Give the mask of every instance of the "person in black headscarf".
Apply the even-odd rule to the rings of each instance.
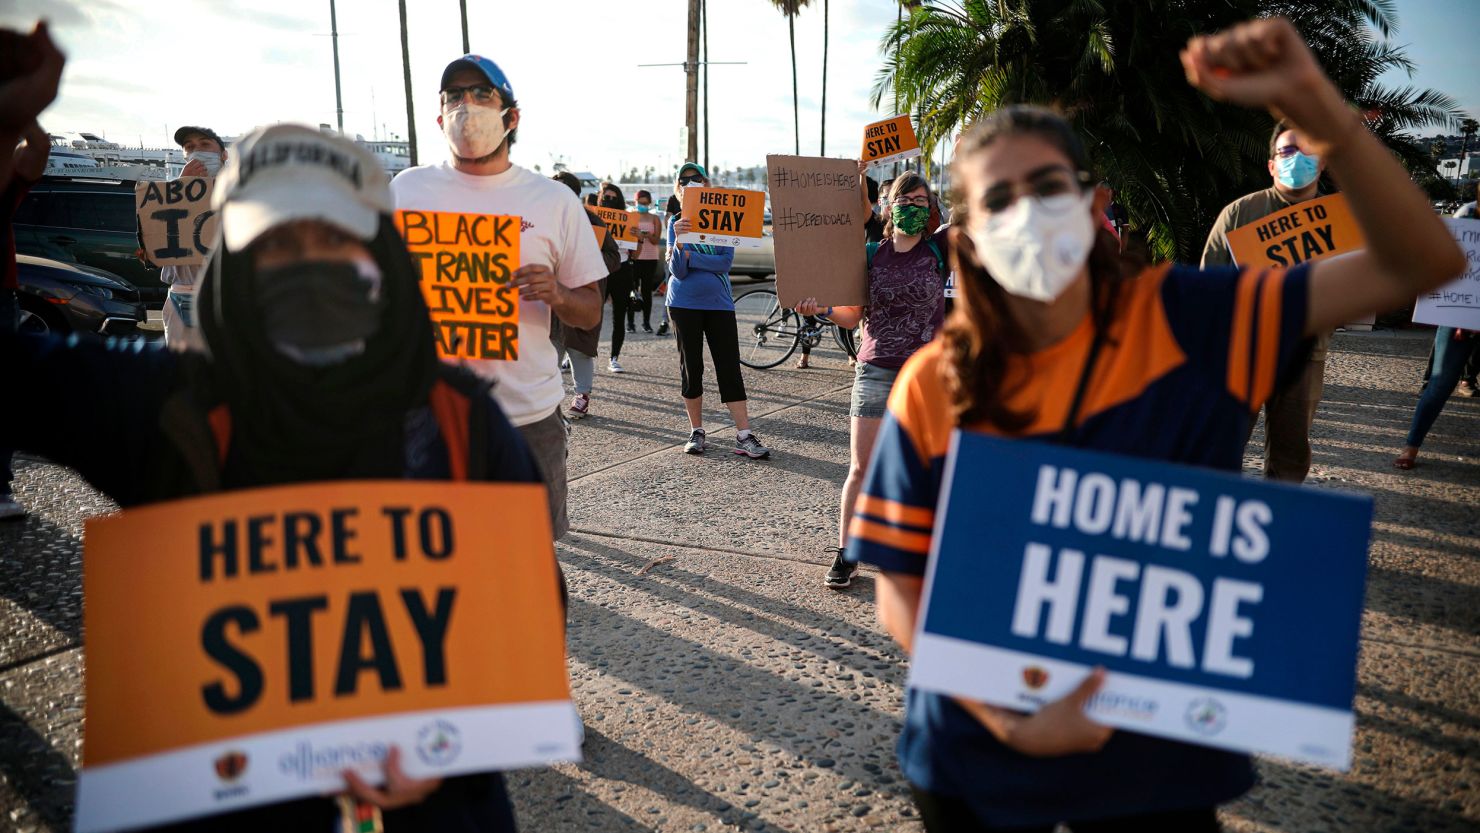
[[[0,336],[0,390],[28,390],[32,394],[0,410],[0,433],[23,449],[66,464],[125,507],[221,491],[301,482],[352,479],[395,479],[542,482],[530,451],[493,400],[487,382],[437,360],[431,324],[412,262],[391,218],[388,182],[373,156],[348,141],[304,127],[278,124],[245,137],[215,187],[222,233],[206,266],[197,306],[209,356],[130,344]],[[427,781],[408,778],[394,756],[386,764],[386,785],[377,789],[349,776],[353,796],[382,813],[385,831],[512,831],[516,826],[502,778],[494,772]],[[166,829],[292,833],[331,830],[339,811],[330,799],[310,798],[212,817]]]

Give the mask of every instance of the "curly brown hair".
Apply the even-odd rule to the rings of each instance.
[[[1034,422],[1037,414],[1010,409],[1007,402],[1028,379],[1020,378],[1011,390],[1005,385],[1010,358],[1032,352],[1026,331],[1009,309],[1006,292],[978,260],[966,231],[981,208],[962,199],[952,222],[950,254],[958,285],[957,303],[943,330],[946,360],[942,371],[958,425],[988,423],[1007,433],[1019,432]],[[967,164],[997,140],[1009,136],[1032,135],[1062,150],[1084,182],[1096,183],[1085,148],[1065,119],[1043,107],[1013,106],[994,112],[964,134],[952,165],[953,190],[959,195],[964,193],[961,181]],[[1091,312],[1098,337],[1107,332],[1112,319],[1121,283],[1138,269],[1136,264],[1121,256],[1119,243],[1111,232],[1100,228],[1088,258],[1091,287]]]

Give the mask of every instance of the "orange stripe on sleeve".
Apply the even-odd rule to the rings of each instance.
[[[1282,289],[1285,272],[1279,269],[1270,269],[1261,282],[1261,293],[1259,307],[1259,332],[1257,332],[1252,406],[1257,407],[1268,399],[1273,390],[1278,364],[1281,331]]]
[[[934,512],[929,509],[911,506],[899,502],[864,494],[860,494],[855,506],[855,512],[869,515],[895,525],[905,525],[930,529],[934,522]]]
[[[1250,342],[1252,335],[1254,302],[1261,275],[1251,270],[1245,270],[1240,277],[1237,285],[1228,360],[1227,388],[1234,397],[1245,403],[1249,403],[1249,364]]]
[[[930,535],[925,533],[907,532],[878,523],[859,516],[854,516],[850,528],[850,536],[862,538],[874,543],[922,555],[928,554],[930,543]]]

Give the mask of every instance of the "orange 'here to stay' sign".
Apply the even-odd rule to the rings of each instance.
[[[686,187],[682,197],[682,218],[690,221],[690,232],[676,237],[676,242],[712,245],[723,247],[759,248],[763,245],[766,196],[764,192],[738,189]]]
[[[1300,263],[1314,261],[1364,248],[1365,241],[1345,199],[1340,193],[1301,202],[1228,232],[1227,239],[1235,262],[1241,267],[1292,267]]]
[[[872,165],[913,158],[921,155],[921,150],[909,116],[898,116],[881,121],[866,126],[860,159]]]
[[[259,804],[341,787],[344,768],[362,769],[374,779],[390,744],[401,746],[406,772],[439,775],[488,770],[576,756],[561,614],[545,491],[539,484],[347,481],[241,491],[159,504],[88,522],[85,536],[86,728],[78,829],[123,827]]]
[[[439,355],[446,358],[514,361],[518,359],[519,317],[519,292],[512,284],[513,274],[519,268],[521,217],[471,214],[403,209],[396,212],[395,222],[419,271],[420,284],[433,321]]]
[[[589,209],[604,221],[608,232],[617,243],[618,247],[622,249],[636,249],[638,242],[636,235],[636,226],[632,212],[626,210],[592,205]]]

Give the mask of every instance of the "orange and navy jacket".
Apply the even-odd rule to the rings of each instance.
[[[1304,335],[1308,296],[1308,267],[1279,270],[1198,269],[1164,264],[1145,271],[1122,287],[1119,308],[1090,379],[1072,441],[1078,447],[1237,471],[1251,421],[1287,371],[1305,359],[1310,344]],[[898,375],[851,526],[847,557],[893,572],[924,575],[949,439],[957,425],[941,372],[947,356],[939,339],[914,355]],[[1070,336],[1046,349],[1010,362],[1003,388],[1010,408],[1035,415],[1031,424],[1016,436],[1033,439],[1055,439],[1063,428],[1093,340],[1093,326],[1088,316]],[[993,475],[990,471],[957,473],[960,485]],[[1002,435],[991,425],[970,425],[966,429]]]

